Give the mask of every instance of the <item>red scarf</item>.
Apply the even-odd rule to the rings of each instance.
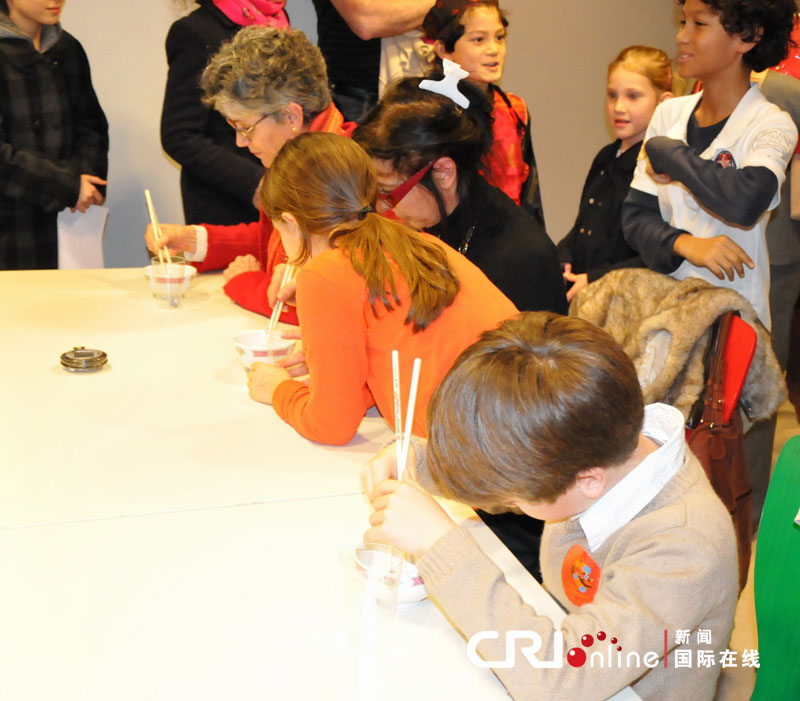
[[[242,26],[259,25],[270,26],[281,29],[289,27],[289,22],[284,10],[285,0],[213,0],[214,5],[233,22]]]

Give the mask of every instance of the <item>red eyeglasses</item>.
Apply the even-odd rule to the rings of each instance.
[[[434,165],[435,161],[431,161],[399,185],[389,192],[378,192],[378,199],[387,205],[390,209],[396,207],[400,202],[421,180],[430,169]]]

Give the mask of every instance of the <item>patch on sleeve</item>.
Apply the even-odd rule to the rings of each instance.
[[[563,561],[561,575],[563,588],[569,601],[575,605],[580,606],[593,601],[599,587],[601,576],[601,569],[586,551],[580,545],[573,545],[567,553]]]
[[[768,149],[775,149],[783,153],[790,153],[794,149],[789,137],[785,134],[783,130],[777,128],[773,128],[764,131],[758,134],[753,143],[753,150]]]
[[[724,168],[737,168],[736,163],[732,153],[727,150],[720,150],[715,156],[713,160],[717,163]]]

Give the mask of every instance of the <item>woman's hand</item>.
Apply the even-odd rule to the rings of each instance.
[[[437,502],[414,481],[398,481],[389,479],[379,483],[373,492],[371,502],[374,510],[369,519],[371,527],[364,534],[364,542],[375,541],[389,544],[416,558],[422,555],[456,525]]]
[[[145,242],[147,247],[151,252],[156,253],[160,248],[167,247],[171,255],[184,251],[195,252],[197,245],[196,232],[194,226],[177,225],[159,223],[161,238],[157,243],[153,229],[152,224],[148,224],[145,233]]]
[[[397,449],[395,443],[391,443],[381,450],[362,467],[361,474],[361,482],[364,493],[371,499],[376,486],[386,480],[395,480],[397,476]],[[403,475],[404,479],[416,480],[416,459],[413,445],[409,445],[408,459]]]
[[[572,267],[571,263],[564,264],[563,276],[566,281],[573,283],[567,292],[567,301],[571,302],[580,290],[588,286],[588,275],[584,273],[582,274],[576,274],[572,272]]]
[[[253,362],[248,373],[248,388],[250,397],[256,401],[269,404],[272,404],[274,393],[278,385],[287,380],[291,380],[291,376],[287,370],[270,364],[259,362]]]
[[[279,299],[292,306],[296,305],[295,294],[296,296],[296,278],[291,281],[282,287],[281,284],[286,267],[286,263],[275,266],[267,291],[268,302],[273,309]]]
[[[261,271],[261,266],[258,260],[251,253],[243,256],[237,256],[223,272],[223,277],[225,282],[229,281],[234,277],[246,272],[257,271]]]
[[[84,214],[91,205],[102,205],[104,202],[104,197],[96,187],[98,185],[106,185],[107,181],[94,175],[86,174],[82,174],[80,181],[79,195],[75,204],[71,209],[72,212],[79,211]]]
[[[694,265],[700,267],[706,267],[718,278],[722,280],[726,275],[729,281],[734,280],[734,273],[740,277],[744,277],[744,266],[754,270],[755,264],[743,249],[731,239],[724,235],[706,239],[697,237],[687,233],[682,233],[675,241],[673,248],[675,253],[684,258]]]

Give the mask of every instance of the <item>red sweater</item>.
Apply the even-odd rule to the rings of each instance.
[[[315,257],[302,268],[297,279],[297,303],[310,378],[309,386],[292,380],[282,382],[276,390],[272,401],[276,412],[306,438],[328,444],[343,445],[353,437],[366,410],[375,403],[385,419],[394,427],[394,416],[391,350],[399,350],[402,405],[404,422],[414,357],[421,357],[422,363],[413,426],[414,435],[427,436],[426,411],[432,393],[461,351],[476,340],[482,331],[493,328],[518,312],[513,304],[466,258],[432,237],[424,235],[445,249],[462,287],[453,303],[423,331],[413,334],[411,325],[404,324],[409,305],[408,288],[402,276],[395,279],[401,304],[390,313],[379,302],[376,317],[369,303],[364,279],[352,267],[349,257],[334,249]]]
[[[237,256],[250,254],[256,257],[261,265],[261,270],[242,273],[229,280],[224,287],[225,293],[235,302],[246,309],[268,316],[273,312],[267,298],[267,291],[275,266],[286,261],[286,255],[279,236],[274,230],[271,222],[262,211],[257,222],[228,226],[204,225],[208,233],[208,252],[203,262],[194,264],[200,272],[226,268]],[[307,131],[323,131],[349,136],[355,127],[355,123],[345,123],[342,114],[332,104],[311,122]],[[295,308],[286,305],[279,319],[285,323],[298,324]]]

